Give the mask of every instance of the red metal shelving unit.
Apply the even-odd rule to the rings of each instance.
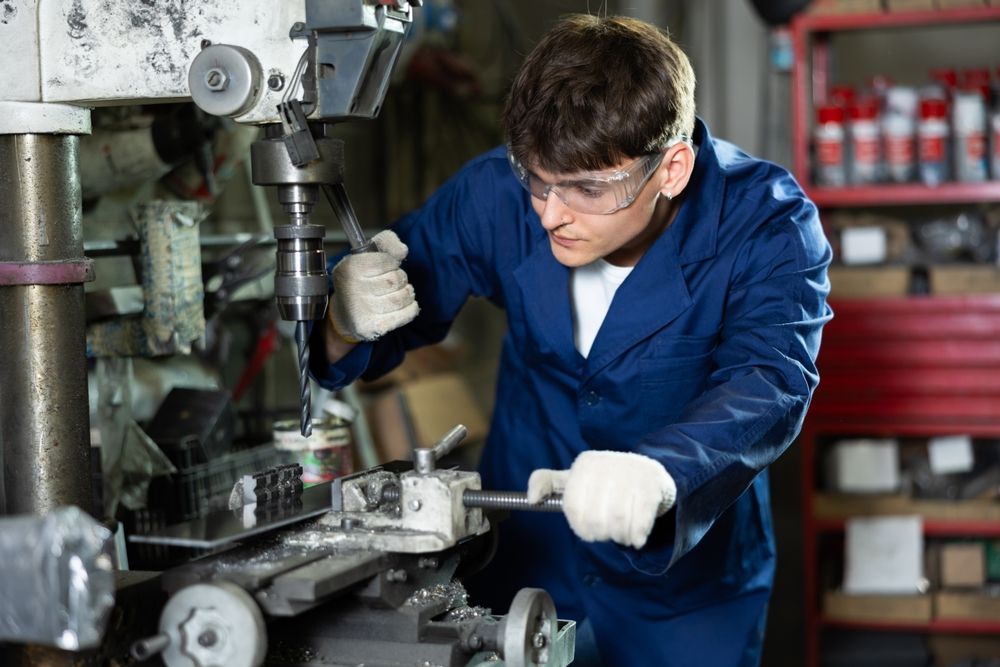
[[[923,533],[929,537],[969,537],[1000,538],[1000,523],[988,521],[971,521],[929,520],[925,519],[923,523]],[[831,533],[836,534],[843,533],[845,528],[845,519],[814,519],[814,525],[817,533]]]
[[[918,184],[883,184],[872,186],[861,186],[838,188],[825,188],[806,185],[806,192],[818,207],[860,207],[933,204],[972,204],[986,202],[1000,202],[1000,180],[981,183],[946,183],[934,188]],[[800,172],[796,176],[802,181],[804,174]]]
[[[1000,622],[939,620],[916,624],[849,622],[822,617],[819,584],[819,541],[822,536],[844,532],[845,518],[817,517],[815,505],[817,483],[816,474],[824,439],[848,436],[924,438],[962,433],[981,438],[1000,438],[1000,328],[1000,295],[953,297],[907,297],[832,301],[835,317],[825,328],[819,363],[821,381],[799,440],[803,457],[802,486],[803,492],[807,667],[820,665],[820,633],[823,628],[850,628],[879,631],[892,630],[956,634],[1000,634]],[[924,534],[930,537],[1000,537],[1000,521],[932,518],[924,520]]]
[[[819,575],[820,541],[843,535],[846,518],[828,504],[822,516],[816,516],[817,465],[824,443],[839,437],[879,437],[920,438],[964,434],[977,438],[1000,438],[1000,294],[996,295],[955,297],[899,297],[832,302],[836,317],[825,329],[819,361],[821,381],[799,439],[803,460],[802,489],[803,493],[807,667],[819,667],[821,631],[825,628],[1000,636],[1000,621],[936,620],[924,623],[847,622],[823,617]],[[794,174],[820,209],[921,205],[966,205],[1000,202],[1000,179],[984,183],[946,183],[933,188],[918,184],[881,184],[861,187],[827,188],[812,184],[810,161],[813,105],[824,103],[829,89],[832,52],[831,43],[838,33],[869,30],[891,31],[1000,22],[1000,5],[929,11],[891,12],[851,15],[798,15],[791,27],[794,62],[791,88]],[[971,519],[966,511],[946,520],[937,513],[924,519],[924,534],[930,537],[1000,538],[1000,521]]]
[[[919,632],[942,634],[989,635],[1000,634],[1000,622],[955,620],[936,620],[926,623],[906,623],[894,622],[888,623],[871,622],[854,622],[835,619],[822,619],[822,627],[868,630],[876,629],[884,631]]]
[[[821,103],[826,99],[830,56],[828,45],[829,37],[837,32],[983,23],[1000,20],[1000,6],[982,6],[929,11],[892,12],[834,15],[813,15],[801,14],[792,22],[793,63],[792,98],[793,110],[793,170],[796,177],[820,207],[857,206],[874,206],[908,204],[956,204],[1000,201],[1000,181],[978,184],[948,183],[934,189],[916,184],[836,188],[817,188],[812,185],[809,156],[810,136],[810,115],[814,103]]]

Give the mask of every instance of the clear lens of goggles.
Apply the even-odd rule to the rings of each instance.
[[[625,168],[611,173],[585,172],[576,177],[549,184],[522,165],[508,148],[508,158],[513,171],[524,188],[535,197],[544,200],[553,191],[568,207],[580,213],[591,214],[610,214],[629,206],[659,166],[663,155],[662,151],[643,156]],[[669,142],[668,147],[676,144],[677,140]]]

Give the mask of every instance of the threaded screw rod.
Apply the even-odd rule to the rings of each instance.
[[[526,493],[509,491],[493,491],[466,489],[463,494],[463,503],[466,508],[475,508],[520,511],[562,512],[562,494],[553,494],[545,498],[541,502],[534,504],[528,502]],[[382,489],[382,501],[397,502],[400,498],[400,488],[393,486],[387,486]]]
[[[493,491],[466,489],[463,494],[463,504],[468,508],[475,508],[522,511],[562,512],[562,494],[551,494],[538,503],[533,504],[528,502],[526,493],[509,491]]]

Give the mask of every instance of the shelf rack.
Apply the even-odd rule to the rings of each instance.
[[[834,15],[818,15],[800,14],[792,22],[793,66],[792,105],[793,153],[793,173],[819,207],[844,207],[924,204],[962,204],[1000,201],[1000,181],[981,183],[947,183],[937,187],[929,187],[918,184],[880,184],[862,187],[820,188],[812,184],[809,156],[811,122],[809,118],[814,103],[822,103],[826,97],[830,57],[828,41],[831,34],[835,32],[982,23],[1000,20],[1000,6],[984,6],[931,11],[892,12]]]

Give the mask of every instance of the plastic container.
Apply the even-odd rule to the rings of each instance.
[[[950,95],[953,90],[957,87],[958,81],[957,72],[952,68],[934,68],[929,71],[929,78],[933,81],[942,85],[946,92]]]
[[[849,85],[838,84],[831,86],[828,98],[830,106],[838,106],[842,108],[847,109],[856,102],[856,93],[854,88]]]
[[[990,116],[991,136],[991,176],[993,180],[1000,180],[1000,102],[993,109]]]
[[[990,132],[991,176],[993,180],[1000,180],[1000,66],[996,70],[997,76],[997,84],[993,91],[993,96],[992,107],[990,115]]]
[[[285,420],[274,422],[274,443],[276,449],[290,453],[303,469],[302,480],[305,485],[327,482],[353,472],[353,460],[351,444],[351,433],[347,421],[334,417],[328,417],[313,421],[312,435],[307,439],[300,434],[300,424],[298,420]]]
[[[858,102],[849,108],[849,133],[850,159],[848,163],[848,181],[856,185],[866,185],[878,182],[881,169],[881,134],[878,119],[878,102],[872,98]]]
[[[847,182],[846,173],[844,111],[840,106],[822,106],[817,108],[817,123],[814,130],[815,164],[815,178],[817,184],[826,187],[844,187]]]
[[[987,112],[985,100],[978,89],[956,91],[953,101],[952,112],[952,121],[954,136],[954,159],[956,180],[960,182],[982,182],[988,179],[987,120]]]
[[[964,91],[978,90],[986,101],[989,99],[990,91],[990,73],[989,68],[971,68],[962,70],[960,80],[959,88]]]
[[[918,98],[916,89],[904,86],[893,86],[886,92],[885,103],[882,119],[882,128],[886,175],[891,182],[904,183],[913,181],[916,176],[916,155],[915,146]]]
[[[950,129],[947,117],[947,101],[940,98],[929,97],[920,100],[919,120],[917,130],[917,146],[920,182],[933,187],[951,179],[948,152]]]

